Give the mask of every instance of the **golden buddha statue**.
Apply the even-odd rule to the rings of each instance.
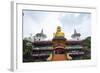
[[[61,33],[61,28],[62,27],[58,26],[56,32],[55,34],[54,32],[54,37],[64,37],[64,33],[62,31]]]

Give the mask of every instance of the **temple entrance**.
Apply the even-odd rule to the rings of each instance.
[[[61,48],[57,48],[53,50],[53,55],[52,60],[55,61],[67,60],[66,53],[65,49]]]
[[[53,50],[53,53],[56,54],[65,54],[66,53],[65,49],[61,48],[57,48]]]

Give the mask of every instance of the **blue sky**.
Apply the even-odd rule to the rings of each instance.
[[[24,10],[23,13],[24,13],[23,20],[23,38],[25,37],[29,37],[31,33],[32,34],[35,35],[37,33],[41,32],[42,28],[44,32],[44,34],[48,35],[47,36],[47,40],[49,40],[53,38],[53,33],[57,31],[56,30],[57,26],[61,26],[62,27],[62,31],[65,33],[65,37],[68,39],[71,39],[71,35],[73,34],[75,28],[77,31],[77,32],[81,34],[81,37],[79,38],[83,39],[89,36],[91,36],[91,14],[89,13],[84,13],[80,12],[82,13],[68,12],[54,12],[42,11],[38,11]]]

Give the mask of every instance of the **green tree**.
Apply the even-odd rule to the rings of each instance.
[[[89,49],[91,48],[91,37],[88,37],[82,41],[83,46]]]
[[[84,48],[85,53],[83,57],[81,58],[86,59],[90,59],[91,57],[91,37],[88,37],[82,41],[82,44]]]
[[[31,58],[32,52],[32,43],[29,41],[25,39],[23,39],[23,61],[27,60],[28,62]]]

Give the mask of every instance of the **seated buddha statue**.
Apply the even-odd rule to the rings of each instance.
[[[64,33],[62,31],[61,33],[61,28],[62,27],[58,26],[56,32],[55,34],[54,32],[54,37],[64,37]]]

